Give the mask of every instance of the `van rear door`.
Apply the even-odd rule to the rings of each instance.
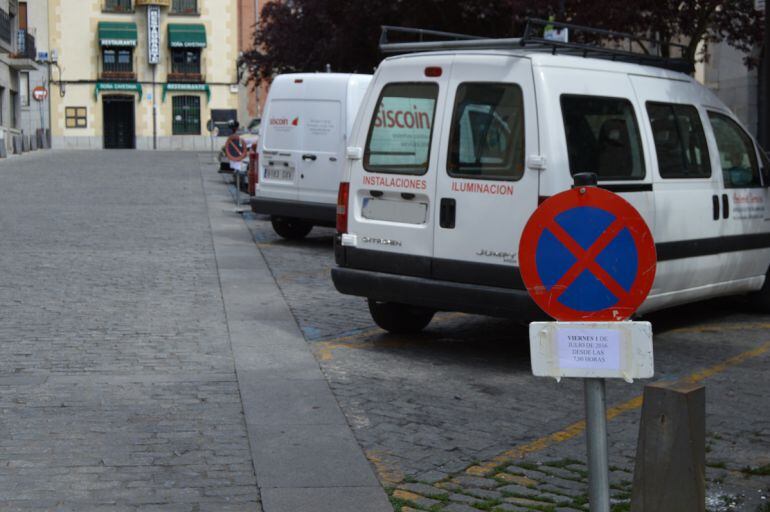
[[[438,157],[439,134],[444,115],[443,107],[452,58],[449,54],[405,57],[385,61],[379,71],[371,93],[362,109],[362,127],[354,143],[364,147],[362,159],[352,160],[348,224],[348,233],[356,236],[356,261],[349,261],[353,266],[387,272],[428,277],[430,273],[433,244],[435,181],[436,170],[441,164]]]
[[[301,102],[282,93],[288,87],[293,87],[291,96],[302,95],[303,82],[290,83],[286,80],[275,81],[264,114],[265,123],[260,142],[261,149],[260,164],[262,171],[260,177],[260,190],[268,191],[271,198],[296,201],[299,197],[298,193],[299,165],[301,161],[302,135],[299,127]]]
[[[521,231],[538,204],[538,171],[526,168],[527,155],[540,155],[532,67],[530,59],[514,56],[457,55],[453,64],[446,110],[450,112],[442,128],[441,141],[449,141],[443,147],[437,168],[437,191],[433,209],[435,221],[433,276],[438,279],[506,287],[521,287],[520,278],[514,267],[518,266],[518,248]]]
[[[342,104],[340,100],[329,99],[317,100],[302,100],[302,115],[297,119],[302,141],[302,150],[299,156],[299,198],[300,202],[335,204],[338,186],[340,180],[342,153],[344,145],[342,126]],[[340,95],[344,97],[344,82],[340,82],[337,88]]]

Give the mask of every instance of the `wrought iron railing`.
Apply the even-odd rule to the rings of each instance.
[[[17,50],[15,54],[17,57],[35,60],[37,55],[35,37],[24,29],[19,29],[17,33]]]
[[[171,11],[172,13],[181,14],[194,14],[198,13],[198,4],[197,0],[172,0]]]
[[[103,10],[106,12],[133,12],[132,0],[104,0],[104,5]]]
[[[201,74],[200,71],[196,72],[192,72],[180,73],[172,71],[168,73],[167,81],[171,83],[205,83],[205,75]]]
[[[12,41],[11,36],[11,18],[8,12],[0,9],[0,40],[4,41],[10,45]]]

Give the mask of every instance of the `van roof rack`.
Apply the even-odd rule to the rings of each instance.
[[[558,22],[528,17],[523,36],[516,38],[488,38],[463,34],[413,28],[390,26],[382,26],[379,46],[382,53],[396,54],[428,51],[486,49],[513,49],[524,48],[558,54],[607,59],[615,61],[628,62],[663,68],[690,74],[695,70],[692,62],[685,58],[687,46],[675,43],[666,43],[628,33],[599,29],[568,23]],[[546,29],[569,30],[569,40],[555,40],[545,36]],[[393,34],[403,36],[418,36],[418,40],[393,42],[392,38]],[[671,56],[678,52],[677,56]]]

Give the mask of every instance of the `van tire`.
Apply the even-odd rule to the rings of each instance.
[[[398,334],[410,334],[422,331],[430,322],[435,313],[433,310],[405,304],[392,302],[382,302],[368,299],[368,304],[371,316],[377,325],[381,328],[391,333]]]
[[[271,216],[271,221],[274,231],[283,238],[290,240],[298,240],[302,239],[309,234],[313,227],[311,223],[294,218],[279,217]]]

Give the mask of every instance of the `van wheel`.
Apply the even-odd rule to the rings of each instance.
[[[372,299],[368,299],[368,304],[371,316],[377,325],[381,328],[391,333],[398,334],[402,334],[417,333],[426,327],[430,322],[435,312],[426,308],[393,302],[380,302]]]
[[[313,226],[312,224],[295,218],[271,217],[271,221],[273,228],[278,235],[286,239],[293,240],[298,240],[304,238],[312,230]]]

